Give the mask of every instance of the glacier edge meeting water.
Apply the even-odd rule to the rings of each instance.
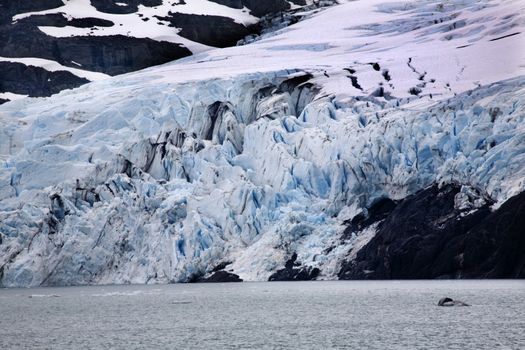
[[[319,89],[310,80],[309,72],[287,72],[242,76],[237,79],[177,85],[175,94],[167,85],[143,91],[137,96],[116,97],[100,112],[92,99],[81,100],[74,94],[61,97],[71,102],[35,116],[14,105],[18,128],[6,127],[0,148],[10,155],[2,167],[2,256],[11,260],[2,266],[4,286],[52,284],[180,282],[204,274],[223,261],[232,261],[231,270],[247,281],[265,279],[295,251],[303,265],[320,268],[323,278],[335,278],[338,262],[352,247],[353,239],[326,254],[321,254],[337,243],[341,222],[363,211],[380,198],[399,199],[435,183],[457,183],[467,188],[484,189],[476,198],[463,197],[474,209],[485,198],[495,200],[496,206],[523,190],[523,78],[519,78],[472,90],[423,110],[411,106],[388,109],[381,101],[352,99],[342,101],[319,95]],[[116,84],[103,90],[109,96],[121,87]],[[21,142],[30,134],[32,142]]]

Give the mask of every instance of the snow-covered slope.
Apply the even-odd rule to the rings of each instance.
[[[244,0],[233,1],[205,0],[41,0],[37,1],[4,1],[0,3],[0,90],[0,97],[13,99],[25,96],[49,96],[66,88],[77,87],[89,81],[93,81],[163,63],[216,47],[232,46],[249,34],[257,33],[260,17],[275,14],[281,11],[316,8],[311,0],[295,0],[291,2],[283,0],[258,1]]]
[[[194,280],[223,268],[245,280],[266,280],[285,267],[309,278],[337,278],[342,268],[376,235],[378,221],[344,232],[352,218],[369,215],[367,210],[383,198],[398,201],[433,185],[453,184],[460,188],[453,199],[459,219],[490,203],[494,211],[525,188],[525,74],[524,6],[521,1],[452,1],[400,2],[376,0],[348,2],[328,9],[269,38],[243,46],[208,51],[172,63],[85,85],[46,99],[14,101],[0,107],[0,281],[5,286],[56,284],[165,282]]]

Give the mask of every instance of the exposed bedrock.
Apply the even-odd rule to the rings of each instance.
[[[2,25],[10,23],[13,16],[17,14],[28,12],[45,10],[59,7],[64,5],[62,0],[40,0],[38,1],[4,1],[0,2],[0,25]]]
[[[179,35],[193,41],[202,43],[206,45],[217,47],[226,47],[235,45],[241,39],[253,32],[243,25],[235,22],[233,19],[221,16],[201,15],[177,13],[170,12],[168,17],[158,17],[158,19],[164,20],[170,22],[170,26],[181,28]]]
[[[103,12],[117,14],[125,14],[137,12],[139,4],[140,5],[151,7],[162,5],[162,0],[104,0],[90,0],[90,2],[98,11]]]
[[[18,29],[22,27],[19,25],[28,26],[44,26],[63,27],[67,26],[80,28],[103,27],[110,27],[115,24],[111,21],[99,18],[90,17],[78,18],[67,18],[66,14],[60,13],[55,13],[57,14],[34,15],[17,20]]]
[[[225,271],[216,271],[218,272],[214,272],[211,276],[202,278],[197,280],[197,282],[210,283],[236,282],[242,282],[243,280],[239,278],[239,276],[235,274]]]
[[[108,36],[82,36],[58,38],[49,36],[32,27],[26,27],[22,24],[4,28],[0,27],[0,56],[9,57],[37,57],[52,60],[69,67],[79,68],[79,64],[85,69],[113,75],[120,74],[167,62],[190,55],[191,51],[178,44],[154,40],[147,38],[135,38],[122,35]]]
[[[318,268],[301,266],[301,263],[297,261],[297,254],[293,253],[291,257],[285,264],[284,269],[277,270],[276,272],[269,277],[269,281],[300,281],[313,280],[319,275],[320,271]]]
[[[39,67],[28,66],[21,63],[7,62],[0,62],[0,75],[2,78],[0,81],[0,92],[9,92],[22,95],[27,95],[31,97],[50,96],[63,90],[80,86],[90,81],[86,80],[66,71],[61,71],[51,72]]]
[[[268,0],[264,1],[256,0],[211,0],[211,1],[230,7],[238,9],[245,7],[249,8],[252,15],[259,17],[272,13],[283,11],[290,9],[290,3],[284,0]],[[305,4],[304,0],[295,0],[294,3],[303,5]]]
[[[461,208],[459,201],[463,194],[460,187],[453,185],[447,185],[441,188],[433,186],[404,199],[391,208],[390,212],[377,214],[377,210],[371,210],[371,215],[378,215],[385,218],[379,225],[377,233],[367,245],[358,252],[355,260],[344,263],[338,277],[342,279],[413,279],[442,278],[525,278],[525,192],[511,198],[495,211],[490,210],[491,201],[487,201],[479,208]]]

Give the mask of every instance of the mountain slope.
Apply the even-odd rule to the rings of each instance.
[[[0,97],[19,98],[25,96],[49,96],[65,88],[72,88],[84,84],[86,79],[93,81],[167,62],[216,47],[232,46],[245,37],[258,31],[257,25],[259,17],[300,6],[284,0],[262,1],[218,1],[196,0],[186,1],[164,0],[47,0],[34,2],[6,1],[0,4],[0,69]],[[296,4],[307,5],[312,1],[296,0]],[[17,74],[29,77],[29,82],[22,78],[17,78]],[[24,68],[23,74],[19,74],[22,64]]]
[[[0,272],[3,286],[66,284],[179,282],[235,274],[245,281],[290,278],[366,278],[372,266],[390,264],[390,256],[359,253],[385,250],[383,241],[405,247],[414,236],[395,233],[396,217],[403,217],[432,189],[432,196],[445,196],[447,206],[438,216],[410,215],[417,227],[432,217],[437,227],[454,219],[491,212],[494,217],[505,217],[509,200],[525,190],[525,142],[523,120],[525,113],[524,19],[522,2],[471,1],[398,3],[381,0],[348,2],[325,10],[272,36],[248,45],[204,52],[172,63],[94,83],[44,99],[12,101],[0,107]],[[482,224],[471,226],[461,245],[452,247],[451,259],[486,243],[475,235],[523,237],[502,226],[503,233]],[[496,241],[498,251],[507,252],[508,238]],[[505,276],[520,276],[519,267],[504,269]],[[469,277],[482,276],[495,266],[489,265]],[[461,263],[452,277],[463,276]],[[429,205],[443,205],[430,197]]]

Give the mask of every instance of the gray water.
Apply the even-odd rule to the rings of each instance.
[[[187,284],[159,286],[106,286],[22,289],[0,289],[0,349],[281,349],[525,349],[525,281],[382,281],[374,282],[354,281],[342,282],[291,282],[216,284]],[[437,307],[436,302],[444,295],[470,303],[470,307]]]

